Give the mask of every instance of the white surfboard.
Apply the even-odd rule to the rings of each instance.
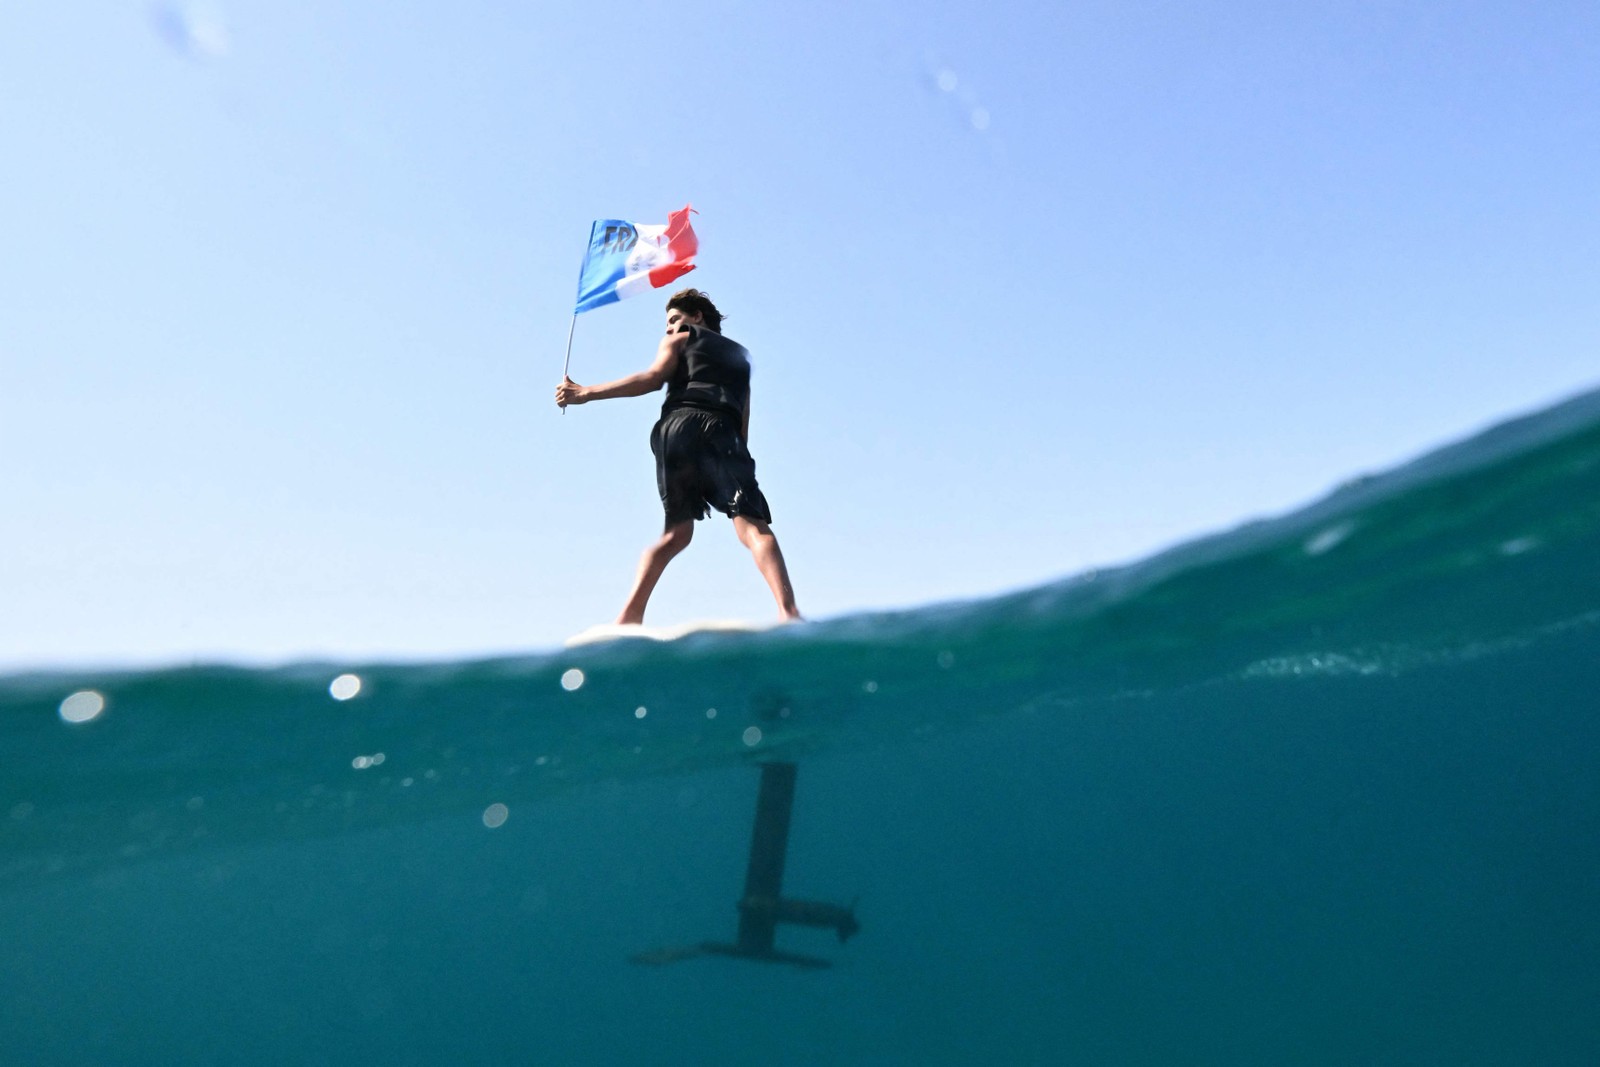
[[[726,620],[701,620],[667,626],[653,626],[641,624],[604,624],[593,626],[567,639],[564,643],[568,648],[616,640],[641,639],[663,642],[676,640],[689,635],[703,633],[751,633],[762,632],[784,624],[783,620],[755,621],[730,619]]]

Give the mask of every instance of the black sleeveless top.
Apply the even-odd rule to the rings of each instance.
[[[666,384],[666,396],[662,408],[662,416],[676,409],[686,407],[727,414],[737,419],[743,418],[749,396],[750,364],[747,350],[741,345],[704,326],[689,325],[690,339],[679,359],[673,374]]]

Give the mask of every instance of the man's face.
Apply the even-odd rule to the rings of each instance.
[[[699,313],[690,313],[678,308],[673,308],[667,310],[666,321],[666,331],[669,335],[680,332],[689,325],[703,325],[703,316]]]

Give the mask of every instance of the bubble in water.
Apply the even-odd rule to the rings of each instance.
[[[712,707],[707,709],[706,713],[706,717],[708,720],[715,719],[718,713],[716,708]]]
[[[508,807],[502,803],[493,803],[483,812],[482,821],[487,828],[498,828],[506,822],[509,812]]]
[[[950,651],[946,650],[939,653],[936,661],[941,669],[948,669],[952,667],[955,660],[954,654]]]
[[[580,688],[585,683],[585,676],[583,670],[572,668],[565,671],[561,676],[560,683],[564,690],[571,692]]]
[[[924,72],[931,85],[963,118],[968,129],[979,134],[985,133],[991,125],[992,119],[990,111],[978,98],[970,86],[952,65],[930,52],[924,55]]]
[[[196,2],[187,4],[167,3],[158,4],[152,11],[152,21],[157,32],[176,52],[197,59],[221,59],[231,51],[231,38],[220,11],[212,5]]]
[[[863,683],[863,691],[867,693],[876,693],[879,687],[876,681],[869,680]]]
[[[91,690],[82,690],[73,693],[63,700],[58,709],[61,719],[66,722],[76,724],[86,723],[95,719],[105,710],[106,704],[105,698],[98,692]]]
[[[646,717],[647,713],[647,708],[643,706],[639,706],[634,711],[634,717],[637,719],[642,719]]]
[[[1356,529],[1353,522],[1344,522],[1319,532],[1307,541],[1304,546],[1305,553],[1310,556],[1316,556],[1326,553],[1344,541]]]
[[[761,742],[762,738],[762,732],[758,727],[752,726],[745,729],[742,736],[743,741],[745,745],[753,747]]]
[[[329,690],[331,696],[337,701],[346,701],[353,698],[360,692],[362,685],[361,679],[355,674],[346,673],[338,676],[330,683]]]

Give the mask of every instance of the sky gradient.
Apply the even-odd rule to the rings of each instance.
[[[1600,15],[1595,4],[829,3],[792,7],[697,0],[606,5],[218,3],[0,3],[0,500],[0,666],[333,657],[437,658],[543,648],[615,614],[660,519],[648,442],[657,396],[557,412],[553,405],[581,255],[594,217],[657,223],[685,202],[699,210],[700,267],[685,280],[710,292],[755,363],[751,444],[804,611],[813,617],[987,595],[1137,558],[1174,542],[1305,503],[1341,482],[1600,383]],[[725,520],[713,516],[662,581],[649,621],[772,616],[771,598]],[[600,382],[647,366],[662,326],[661,299],[643,297],[579,317],[571,376]]]

